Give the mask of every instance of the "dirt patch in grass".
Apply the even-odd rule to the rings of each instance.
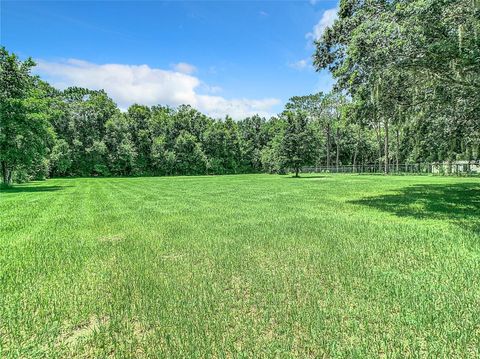
[[[126,238],[122,235],[106,235],[108,236],[103,236],[99,238],[99,241],[102,242],[119,242],[125,239]]]
[[[69,331],[64,333],[59,337],[58,344],[73,347],[79,342],[91,336],[96,332],[100,330],[102,326],[108,325],[109,321],[109,317],[102,317],[92,316],[88,321],[76,327]]]
[[[172,254],[168,255],[164,255],[159,257],[163,260],[177,260],[181,259],[185,257],[185,255],[181,254]]]
[[[153,334],[153,330],[147,326],[143,323],[137,320],[133,320],[133,332],[134,336],[138,341],[142,341],[143,340],[147,337]]]

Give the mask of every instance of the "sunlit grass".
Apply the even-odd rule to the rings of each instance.
[[[239,357],[371,357],[386,356],[477,357],[480,353],[480,180],[470,178],[353,176],[314,176],[296,179],[285,176],[245,175],[216,177],[60,179],[21,185],[0,192],[0,357]]]

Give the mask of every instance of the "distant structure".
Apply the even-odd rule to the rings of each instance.
[[[462,161],[443,162],[435,163],[431,163],[431,173],[438,174],[480,174],[480,161],[468,161],[464,160]]]
[[[389,173],[396,173],[425,174],[432,173],[430,174],[447,175],[454,174],[463,175],[480,175],[480,160],[469,161],[465,160],[458,160],[456,161],[450,161],[426,163],[420,163],[390,164]],[[305,173],[384,173],[384,167],[378,163],[376,164],[342,165],[307,167],[302,167],[300,172]]]

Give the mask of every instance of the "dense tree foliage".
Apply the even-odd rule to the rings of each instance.
[[[357,126],[370,128],[376,135],[379,162],[383,158],[385,173],[393,162],[408,161],[437,161],[463,159],[479,159],[480,140],[480,1],[472,0],[341,0],[337,19],[333,25],[325,30],[321,39],[316,42],[315,64],[318,69],[328,68],[337,80],[337,89],[347,91],[352,103],[350,117]],[[390,144],[393,131],[394,145]]]
[[[122,113],[106,92],[74,87],[59,91],[29,73],[34,64],[30,58],[22,62],[3,48],[0,53],[0,167],[3,183],[50,176],[169,175],[220,174],[259,172],[281,173],[291,170],[297,173],[302,166],[326,166],[330,169],[347,164],[356,166],[375,163],[379,169],[388,173],[392,167],[407,163],[480,159],[480,2],[476,0],[341,0],[337,19],[316,42],[314,61],[316,69],[329,69],[336,80],[334,92],[291,97],[281,115],[267,119],[255,116],[242,119],[212,119],[186,104],[174,109],[160,105],[151,107],[135,104]]]
[[[293,112],[289,111],[285,111],[285,117],[286,123],[283,135],[279,145],[279,149],[278,153],[280,162],[283,167],[292,168],[295,174],[295,178],[299,176],[299,171],[301,167],[314,163],[316,157],[315,155],[318,148],[316,141],[316,136],[311,124],[308,120],[307,114],[302,111]]]
[[[46,172],[46,157],[49,146],[53,141],[54,134],[48,119],[55,117],[51,106],[53,89],[44,83],[30,75],[30,70],[35,64],[30,58],[23,62],[14,55],[1,48],[0,53],[0,156],[2,182],[8,184],[12,182],[13,176],[16,172],[30,173],[34,171],[38,174]]]

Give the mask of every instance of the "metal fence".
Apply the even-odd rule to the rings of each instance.
[[[464,175],[476,175],[480,174],[480,161],[457,161],[455,162],[431,163],[390,164],[389,167],[388,172],[394,174],[432,174],[447,175],[451,174]],[[305,173],[368,173],[385,173],[385,168],[383,163],[382,165],[378,164],[341,165],[306,167],[302,167],[300,172]]]

